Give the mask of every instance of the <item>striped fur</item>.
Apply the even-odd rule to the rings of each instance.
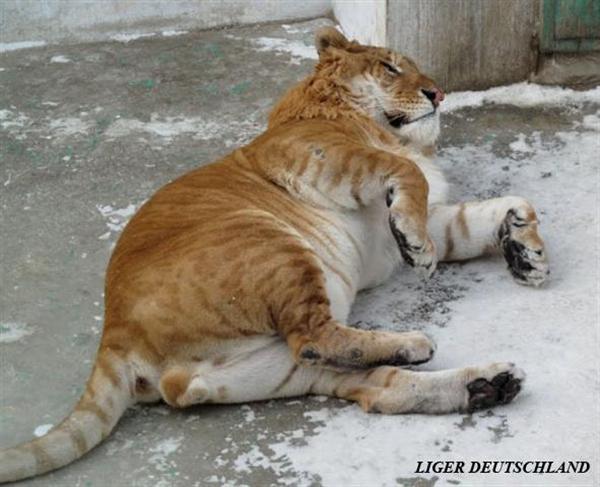
[[[62,422],[42,437],[12,449],[0,451],[0,482],[11,481],[45,473],[71,462],[86,453],[108,436],[126,409],[134,403],[130,388],[131,380],[129,368],[126,363],[111,354],[109,350],[103,350],[99,353],[95,366],[84,393],[71,414]]]
[[[439,413],[468,410],[509,402],[519,391],[524,374],[510,362],[436,372],[407,371],[397,367],[422,363],[432,358],[436,345],[421,332],[397,333],[353,329],[344,325],[357,291],[384,282],[402,260],[427,276],[433,272],[438,260],[459,260],[502,251],[517,281],[539,285],[547,274],[547,265],[534,211],[524,199],[508,198],[450,206],[444,205],[447,183],[432,161],[439,125],[437,105],[444,95],[409,59],[391,51],[350,42],[332,28],[316,34],[320,58],[314,73],[288,92],[272,111],[268,130],[246,146],[216,162],[193,171],[162,188],[133,217],[116,245],[106,275],[105,324],[96,364],[84,394],[71,415],[44,437],[0,453],[0,483],[44,473],[77,459],[107,436],[127,407],[135,403],[162,400],[177,408],[208,402],[231,403],[308,394],[326,394],[356,401],[365,411],[388,413]]]

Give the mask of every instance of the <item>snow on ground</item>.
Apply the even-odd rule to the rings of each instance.
[[[36,47],[41,47],[47,45],[46,41],[20,41],[22,42],[0,43],[0,53],[16,50],[22,49],[26,49]]]
[[[592,130],[600,131],[600,110],[594,114],[587,115],[583,118],[582,125],[584,128]]]
[[[75,117],[68,117],[66,118],[61,118],[50,121],[49,126],[50,130],[60,137],[64,137],[79,134],[86,134],[91,128],[93,122],[85,121]]]
[[[278,53],[289,53],[291,56],[291,64],[299,64],[304,59],[311,59],[316,60],[318,57],[316,50],[312,42],[309,44],[299,40],[292,40],[280,38],[268,37],[262,37],[253,40],[253,43],[258,46],[258,50],[265,51],[274,51]]]
[[[150,121],[146,122],[137,119],[123,118],[116,119],[108,128],[105,133],[110,138],[126,137],[133,133],[140,133],[144,132],[154,136],[169,144],[175,138],[181,135],[186,135],[196,140],[206,141],[217,138],[225,132],[230,133],[238,139],[249,138],[249,134],[255,134],[257,129],[257,114],[252,112],[247,114],[243,120],[239,120],[231,118],[226,120],[209,120],[199,116],[191,117],[183,116],[161,116],[155,113],[151,115]]]
[[[0,325],[0,343],[10,343],[15,342],[19,340],[32,334],[35,331],[25,323],[15,322],[2,322]]]
[[[128,33],[119,33],[111,36],[110,39],[119,42],[128,43],[134,40],[145,38],[152,37],[156,35],[156,33],[150,32],[132,32]]]
[[[484,104],[504,104],[522,107],[530,107],[543,105],[552,106],[586,103],[584,102],[600,103],[600,86],[586,91],[577,91],[572,89],[555,86],[545,86],[524,82],[497,87],[484,91],[471,91],[457,92],[448,94],[444,102],[441,106],[443,112],[449,112],[468,107],[478,107]]]
[[[17,131],[27,125],[30,119],[22,113],[20,113],[15,110],[1,109],[0,112],[0,127],[4,130],[9,130],[14,129]]]
[[[62,64],[66,63],[70,63],[71,61],[69,58],[63,55],[55,55],[57,56],[53,56],[50,60],[51,63],[62,63]]]
[[[183,437],[175,437],[173,438],[168,438],[160,441],[152,448],[150,450],[151,455],[148,461],[151,464],[159,471],[165,471],[170,468],[176,468],[176,463],[171,457],[180,447],[183,441]]]
[[[142,203],[136,205],[136,204],[131,203],[123,208],[115,208],[110,205],[96,205],[96,208],[106,220],[106,225],[109,230],[98,237],[101,240],[105,240],[112,236],[112,235],[119,234],[125,227],[130,218],[134,215],[136,208],[140,207]]]
[[[185,30],[164,30],[160,32],[163,37],[171,37],[183,35],[189,33],[189,31]]]
[[[34,433],[33,431],[35,437],[41,437],[45,435],[52,429],[53,425],[51,424],[42,424],[44,425],[40,425],[34,429]]]

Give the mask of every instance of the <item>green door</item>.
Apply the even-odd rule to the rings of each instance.
[[[541,48],[543,52],[583,52],[600,50],[600,0],[543,0],[543,27]]]

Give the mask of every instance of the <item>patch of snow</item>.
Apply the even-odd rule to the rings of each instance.
[[[106,452],[106,456],[112,456],[123,451],[128,450],[136,444],[132,439],[127,439],[122,442],[112,441],[107,444]]]
[[[53,56],[50,60],[51,63],[68,63],[72,62],[70,59],[63,55],[55,55],[57,56]]]
[[[189,33],[189,31],[185,30],[165,30],[160,33],[164,37],[170,37],[183,35]]]
[[[477,107],[487,104],[505,104],[522,107],[528,107],[544,105],[551,106],[556,106],[572,104],[593,103],[600,103],[600,86],[586,91],[577,91],[572,89],[553,86],[544,86],[525,82],[510,85],[497,87],[482,91],[469,91],[449,93],[441,106],[442,112],[449,112],[469,107]]]
[[[128,43],[128,42],[142,38],[146,38],[155,36],[157,34],[153,33],[131,32],[133,33],[122,33],[116,34],[110,37],[110,39],[119,42]]]
[[[173,413],[173,409],[170,408],[166,406],[162,406],[160,405],[158,406],[152,407],[151,412],[151,413],[163,416],[168,416]]]
[[[78,118],[70,117],[51,120],[49,126],[51,131],[55,132],[56,135],[65,137],[66,136],[70,136],[78,134],[86,134],[90,130],[92,123],[88,121],[84,121]]]
[[[591,130],[600,131],[600,110],[595,114],[591,114],[584,117],[581,125],[585,128]]]
[[[146,132],[169,141],[180,135],[191,133],[194,140],[207,140],[222,137],[225,131],[235,133],[239,141],[241,133],[243,139],[259,132],[260,128],[254,120],[255,116],[251,113],[244,120],[224,120],[218,121],[207,120],[201,117],[169,116],[162,117],[157,114],[153,113],[149,122],[145,122],[138,119],[129,119],[123,118],[115,120],[108,128],[105,133],[107,137],[124,137],[136,132]]]
[[[114,216],[122,218],[130,217],[135,211],[135,205],[129,204],[126,208],[116,209],[109,205],[98,205],[96,206],[99,212],[105,217],[112,217]]]
[[[250,472],[256,468],[271,469],[279,476],[283,473],[283,471],[281,463],[270,459],[266,454],[261,451],[258,445],[252,445],[251,449],[247,452],[243,453],[236,458],[233,463],[234,469],[238,472]]]
[[[41,103],[43,104],[41,105],[55,107],[59,105],[59,103],[57,102],[50,101],[46,101]]]
[[[161,118],[156,114],[152,114],[150,122],[143,122],[137,119],[117,119],[105,132],[108,137],[121,137],[126,136],[133,132],[140,131],[146,132],[169,139],[178,135],[189,133],[197,133],[200,138],[209,139],[218,136],[220,129],[220,125],[213,122],[208,122],[200,117],[167,117]]]
[[[18,341],[27,336],[33,334],[33,329],[25,323],[17,322],[0,322],[0,343],[10,343]]]
[[[136,210],[136,205],[131,203],[123,208],[114,208],[110,205],[96,205],[96,208],[106,220],[106,224],[110,231],[98,237],[100,240],[108,239],[112,232],[118,232],[122,231],[129,220]]]
[[[41,437],[45,435],[52,429],[53,425],[51,424],[44,424],[35,428],[34,432],[34,436],[39,437]]]
[[[431,452],[431,459],[440,460],[464,459],[453,454],[452,449],[460,450],[471,442],[480,446],[496,439],[494,431],[502,430],[503,438],[510,438],[512,433],[507,429],[505,416],[483,413],[473,415],[478,427],[474,428],[456,438],[456,433],[450,435],[450,441],[441,437],[436,441],[435,430],[446,431],[448,422],[458,432],[454,424],[460,423],[460,416],[378,416],[368,415],[354,405],[335,410],[325,409],[304,413],[309,422],[319,423],[311,435],[304,436],[305,444],[294,442],[298,435],[292,434],[283,440],[269,445],[274,453],[270,459],[264,460],[254,451],[240,456],[234,465],[238,469],[243,468],[248,461],[256,461],[280,474],[298,474],[300,487],[312,485],[317,477],[324,487],[334,487],[340,485],[372,485],[375,478],[378,486],[389,487],[398,485],[398,478],[415,478],[416,462],[407,461],[413,451],[419,452],[418,459],[423,459],[422,452]],[[457,476],[447,475],[448,480]],[[469,485],[481,485],[474,481]]]
[[[177,467],[174,462],[169,460],[169,456],[178,451],[183,442],[183,436],[164,439],[160,441],[148,451],[153,454],[149,457],[148,462],[157,470],[161,472],[167,471],[170,468]]]
[[[251,42],[258,46],[258,51],[273,51],[281,53],[286,53],[291,55],[291,64],[300,64],[301,61],[305,59],[318,59],[317,51],[313,45],[308,45],[301,41],[291,40],[281,38],[265,37],[261,37],[256,39],[252,39]]]
[[[517,140],[509,144],[509,148],[514,151],[521,152],[531,152],[531,148],[526,142],[526,135],[524,134],[520,134],[517,136]]]
[[[307,28],[303,29],[300,29],[295,26],[294,26],[287,24],[282,24],[281,27],[289,34],[296,34],[309,32]]]
[[[245,422],[251,422],[255,421],[256,417],[255,413],[251,407],[247,405],[243,405],[242,404],[241,409],[243,413]]]
[[[19,42],[5,43],[0,43],[0,53],[29,48],[45,46],[47,44],[46,41],[23,41]]]
[[[529,154],[533,153],[538,150],[542,148],[541,136],[540,132],[534,132],[529,136],[522,133],[517,135],[517,140],[509,144],[509,148],[514,152]]]
[[[6,109],[0,109],[0,126],[4,129],[17,128],[21,128],[28,124],[29,118],[23,114]]]

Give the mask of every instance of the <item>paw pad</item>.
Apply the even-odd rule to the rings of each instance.
[[[468,411],[472,412],[479,409],[484,409],[511,402],[521,389],[522,379],[517,377],[509,372],[503,372],[494,376],[490,382],[484,378],[478,378],[466,385],[469,393],[468,407]]]

